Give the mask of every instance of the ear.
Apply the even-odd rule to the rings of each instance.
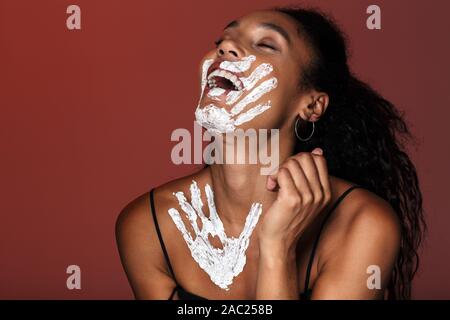
[[[322,116],[325,112],[328,106],[329,102],[329,95],[323,92],[319,92],[312,90],[305,94],[301,97],[297,106],[296,114],[298,114],[303,120],[313,122],[318,121]]]

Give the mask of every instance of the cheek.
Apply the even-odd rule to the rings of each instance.
[[[276,107],[281,110],[285,109],[287,102],[291,100],[292,92],[289,80],[284,77],[282,73],[277,72],[272,74],[272,77],[275,77],[277,80],[277,87],[272,90],[268,95],[271,100]]]
[[[280,128],[286,123],[290,121],[292,117],[295,117],[295,103],[297,95],[297,92],[295,87],[289,79],[278,74],[274,75],[278,80],[278,86],[273,91],[268,94],[267,98],[271,100],[272,106],[268,112],[269,119],[267,124],[275,128]]]
[[[280,107],[288,111],[291,105],[292,105],[298,94],[298,76],[292,70],[284,70],[277,75],[278,80],[278,84],[277,90],[275,93],[277,98],[279,99]]]

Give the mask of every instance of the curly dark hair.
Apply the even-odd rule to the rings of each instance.
[[[327,93],[329,97],[329,106],[320,120],[315,123],[315,131],[313,136],[308,142],[298,142],[295,152],[310,151],[316,147],[322,147],[326,156],[330,174],[363,186],[389,202],[397,214],[401,224],[401,247],[387,288],[389,299],[411,299],[411,283],[419,265],[418,250],[426,229],[423,212],[422,197],[415,167],[405,151],[405,144],[413,138],[402,115],[392,103],[388,101],[367,84],[353,76],[348,65],[348,53],[345,35],[330,16],[315,8],[287,7],[278,7],[273,10],[289,15],[297,22],[299,36],[305,41],[312,51],[312,60],[301,71],[302,76],[300,86],[301,90],[314,89]]]

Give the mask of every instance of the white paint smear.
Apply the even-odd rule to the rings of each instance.
[[[273,78],[270,79],[265,81],[259,85],[246,96],[235,105],[231,110],[231,114],[236,115],[242,112],[245,107],[250,103],[257,101],[260,98],[265,94],[276,88],[277,84],[277,79],[273,77]]]
[[[262,212],[262,205],[259,203],[253,203],[248,214],[242,231],[238,238],[228,237],[225,232],[223,224],[216,210],[213,192],[210,186],[207,183],[205,187],[206,196],[209,212],[209,218],[203,212],[203,204],[201,198],[201,193],[196,182],[194,180],[190,186],[191,200],[190,204],[182,192],[178,192],[174,193],[182,210],[189,221],[195,234],[195,238],[192,237],[191,233],[187,230],[178,210],[174,208],[169,209],[168,212],[178,229],[181,233],[190,250],[192,256],[199,265],[209,276],[213,283],[225,290],[229,290],[228,286],[232,284],[234,278],[241,273],[246,263],[246,251],[249,245],[250,238]],[[213,237],[217,236],[222,244],[222,248],[216,248],[209,242],[209,236]],[[202,223],[201,229],[196,222],[199,217]]]
[[[207,71],[214,61],[213,59],[208,59],[206,60],[205,60],[202,66],[201,86],[201,91],[199,100],[199,104],[203,96],[205,88],[206,88],[207,80]]]
[[[242,124],[251,120],[271,107],[270,102],[270,100],[267,104],[261,105],[261,104],[248,110],[248,111],[238,116],[234,123],[237,127],[238,126]]]
[[[227,94],[226,101],[228,105],[234,104],[241,96],[244,92],[253,89],[256,83],[266,76],[271,73],[273,69],[272,65],[267,63],[263,63],[256,68],[251,74],[250,76],[246,77],[241,77],[239,78],[243,85],[244,90],[238,91],[231,91]]]
[[[226,90],[222,88],[216,87],[209,90],[208,95],[211,99],[218,100],[218,98],[217,97],[223,94]]]
[[[257,85],[262,80],[269,75],[273,70],[272,64],[267,63],[262,63],[255,68],[248,77],[241,77],[239,78],[243,85],[243,89],[239,91],[229,91],[224,102],[232,107],[230,111],[213,103],[203,106],[198,105],[195,114],[197,122],[211,132],[218,134],[226,133],[235,131],[236,127],[255,118],[255,117],[269,109],[271,105],[270,100],[264,103],[250,109],[243,113],[244,109],[251,103],[255,102],[272,90],[277,87],[277,79],[273,77]],[[220,64],[220,68],[232,72],[241,72],[249,70],[252,63],[256,60],[255,56],[251,55],[237,61],[224,61]],[[209,59],[204,62],[202,70],[202,92],[200,102],[207,84],[207,70],[211,65],[213,60]],[[208,97],[213,100],[221,100],[217,98],[225,92],[222,88],[214,88],[208,91]]]
[[[244,92],[244,90],[239,90],[241,91],[231,91],[227,94],[226,99],[226,104],[231,105],[235,103],[241,96]]]
[[[218,107],[213,104],[211,104],[201,109],[198,107],[195,113],[196,119],[197,122],[209,131],[218,134],[230,132],[234,131],[236,127],[233,119],[231,118],[232,116],[226,109]]]
[[[247,71],[250,67],[250,66],[256,59],[255,55],[250,55],[238,61],[224,61],[220,64],[220,68],[231,72],[237,73]]]
[[[243,84],[246,91],[252,90],[256,83],[264,77],[270,74],[273,70],[272,64],[264,63],[260,65],[251,73],[252,74],[248,77],[241,77],[240,79]]]

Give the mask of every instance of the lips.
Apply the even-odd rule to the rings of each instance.
[[[211,64],[208,69],[207,72],[206,76],[208,77],[211,72],[215,70],[220,68],[220,65],[223,60],[217,60]]]
[[[218,60],[213,63],[209,68],[207,74],[208,89],[221,88],[227,91],[240,91],[243,89],[243,85],[239,77],[243,73],[237,73],[226,70],[220,68],[220,64],[225,60]]]

